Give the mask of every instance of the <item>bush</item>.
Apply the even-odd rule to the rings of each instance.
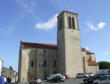
[[[110,62],[102,61],[97,63],[99,64],[99,69],[110,69]]]

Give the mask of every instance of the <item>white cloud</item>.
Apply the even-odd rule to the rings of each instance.
[[[94,24],[88,23],[87,24],[88,27],[92,30],[96,31],[100,30],[104,28],[106,24],[105,22],[99,22],[95,27]]]
[[[103,29],[106,24],[105,22],[100,22],[98,25],[99,30],[100,29]]]
[[[108,51],[104,52],[105,55],[110,55],[110,52]]]
[[[34,11],[35,7],[35,3],[34,0],[30,0],[30,4],[26,3],[27,0],[16,0],[17,3],[22,6],[25,10],[26,11],[31,14],[32,14],[33,17],[37,20],[38,20],[38,18],[35,12]],[[29,2],[29,1],[28,0],[28,2]]]
[[[89,51],[89,47],[85,47],[87,51],[88,49]]]
[[[35,26],[36,29],[48,30],[54,28],[56,26],[57,22],[57,15],[59,14],[56,14],[46,22],[37,23]]]

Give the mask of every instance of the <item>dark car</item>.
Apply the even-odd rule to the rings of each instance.
[[[93,84],[93,81],[99,79],[103,77],[104,76],[99,75],[95,75],[97,76],[94,76],[84,79],[83,82],[89,84]]]
[[[65,79],[60,76],[56,76],[50,80],[48,81],[53,82],[64,82]]]

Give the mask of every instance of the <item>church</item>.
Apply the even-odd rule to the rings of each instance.
[[[81,48],[80,33],[79,27],[78,24],[78,14],[76,13],[66,11],[62,11],[57,17],[57,44],[53,44],[37,43],[25,42],[21,41],[19,55],[19,59],[18,78],[19,82],[26,82],[32,79],[33,78],[39,78],[44,79],[51,74],[58,73],[60,73],[64,75],[68,75],[71,77],[75,77],[77,73],[95,73],[99,68],[98,64],[96,62],[95,53],[90,51],[86,50],[86,48]]]

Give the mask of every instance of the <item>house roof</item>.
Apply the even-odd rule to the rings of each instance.
[[[22,42],[21,40],[21,45],[22,47],[31,48],[40,48],[53,49],[57,49],[57,45],[56,44],[52,44],[42,43],[38,43],[26,42]],[[98,64],[94,61],[88,61],[88,65],[91,66],[97,66]],[[81,50],[86,52],[86,54],[94,54],[94,53],[87,50],[85,49],[87,48],[81,48]]]
[[[22,48],[23,47],[27,47],[31,48],[29,47],[36,48],[44,48],[53,49],[57,49],[57,45],[56,44],[52,44],[40,43],[35,43],[27,42],[23,42],[21,41]]]
[[[98,64],[94,61],[88,61],[88,65],[91,66],[98,66]]]
[[[26,42],[21,41],[21,43],[22,47],[26,47],[31,48],[29,47],[36,48],[40,48],[53,49],[57,49],[57,45],[56,44],[52,44],[42,43],[38,43]],[[82,51],[86,51],[86,54],[94,54],[94,53],[87,50],[85,49],[87,48],[81,48]]]
[[[94,54],[94,53],[87,50],[86,49],[86,54]]]
[[[87,54],[96,54],[92,52],[91,52],[88,50],[85,49],[87,48],[81,48],[83,52],[84,50],[86,53]]]

